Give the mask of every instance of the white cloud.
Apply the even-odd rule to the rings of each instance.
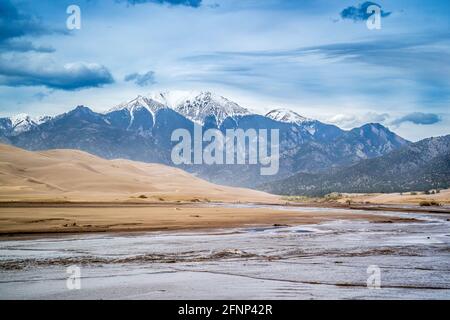
[[[390,116],[388,113],[382,113],[382,114],[371,112],[363,114],[338,114],[331,117],[327,119],[328,122],[336,125],[340,127],[345,129],[349,129],[353,128],[369,123],[386,123]]]

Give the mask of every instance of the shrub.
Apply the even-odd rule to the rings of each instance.
[[[285,196],[287,197],[282,197],[282,200],[297,202],[303,202],[313,199],[306,196]]]
[[[420,202],[420,206],[425,207],[436,206],[440,206],[440,203],[434,200],[430,200],[432,201],[422,201]]]
[[[332,193],[325,195],[325,199],[328,200],[338,200],[342,198],[343,197],[341,193],[337,193],[336,192]]]

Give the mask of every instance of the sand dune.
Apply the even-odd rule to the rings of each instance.
[[[155,202],[188,201],[194,202],[205,201],[236,202],[279,202],[278,197],[253,190],[220,186],[205,181],[178,169],[158,164],[149,164],[125,160],[105,160],[84,152],[73,150],[54,150],[39,152],[31,152],[0,143],[0,201],[84,201],[107,202]]]

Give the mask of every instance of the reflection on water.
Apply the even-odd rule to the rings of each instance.
[[[393,215],[419,219],[419,223],[372,223],[361,221],[332,221],[317,225],[214,230],[209,232],[164,232],[128,235],[84,235],[36,240],[10,241],[0,241],[0,298],[107,299],[200,299],[223,298],[260,299],[300,299],[321,298],[344,299],[384,298],[389,299],[426,298],[439,298],[450,299],[450,225],[445,215],[382,213],[389,217]],[[71,291],[66,288],[66,268],[70,265],[81,266],[82,289]],[[382,272],[381,290],[367,290],[367,268],[371,265],[379,266]]]

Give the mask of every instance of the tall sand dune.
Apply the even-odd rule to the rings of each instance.
[[[38,152],[32,152],[7,145],[0,144],[0,201],[84,201],[107,202],[152,202],[185,201],[197,202],[204,201],[237,202],[278,202],[278,197],[265,193],[248,189],[234,188],[216,185],[198,178],[182,170],[158,164],[150,164],[125,160],[106,160],[81,151],[73,150],[54,150]]]

